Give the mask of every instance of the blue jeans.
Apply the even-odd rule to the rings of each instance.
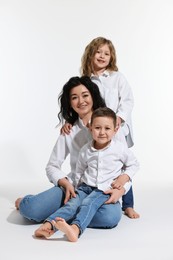
[[[27,219],[35,221],[36,223],[40,223],[42,222],[55,212],[61,207],[62,207],[64,203],[63,203],[65,196],[63,189],[59,187],[53,187],[49,189],[36,195],[28,195],[23,198],[20,203],[19,208],[20,214]],[[89,223],[88,227],[93,228],[112,228],[116,226],[119,222],[122,216],[122,212],[120,203],[118,202],[114,204],[103,204],[97,211],[90,223]]]
[[[132,185],[130,189],[125,195],[122,196],[122,210],[124,210],[129,207],[133,208],[134,204],[133,192],[132,187]]]
[[[83,183],[79,187],[76,192],[77,193],[75,198],[70,199],[64,206],[60,208],[54,213],[45,220],[50,222],[56,218],[56,217],[60,217],[64,219],[70,223],[71,224],[75,224],[79,227],[81,235],[91,221],[99,207],[106,202],[110,196],[111,195],[104,194],[103,191],[97,189],[97,188],[89,186]]]

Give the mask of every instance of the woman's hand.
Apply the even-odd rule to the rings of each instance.
[[[127,174],[124,173],[118,177],[112,182],[111,187],[114,189],[121,189],[125,184],[127,182],[131,179],[130,178]]]
[[[122,187],[121,189],[110,189],[104,192],[105,194],[109,194],[110,196],[110,198],[104,203],[106,204],[115,203],[124,195],[125,191],[126,190]]]
[[[64,178],[62,180],[61,178],[58,182],[58,185],[62,186],[63,188],[64,186],[65,191],[65,195],[64,204],[66,204],[70,198],[71,199],[72,197],[76,197],[76,195],[73,185],[67,180],[69,179]]]
[[[112,188],[115,189],[119,189],[120,190],[123,186],[121,182],[117,180],[114,180],[111,185]]]
[[[71,124],[66,122],[62,127],[60,131],[61,134],[63,135],[68,134],[66,135],[70,134],[71,128],[72,130],[72,125]]]

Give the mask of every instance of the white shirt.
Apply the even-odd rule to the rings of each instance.
[[[105,71],[102,75],[98,76],[93,75],[91,76],[91,80],[95,83],[96,83],[99,88],[101,94],[105,101],[107,106],[113,110],[116,114],[117,116],[121,117],[124,121],[123,125],[122,126],[122,130],[125,136],[126,136],[128,147],[134,146],[133,145],[133,132],[131,120],[131,113],[134,105],[134,101],[132,92],[131,88],[123,74],[120,72],[112,71],[114,72]]]
[[[124,173],[128,175],[131,179],[139,168],[139,164],[136,158],[130,149],[125,145],[117,140],[112,140],[108,146],[103,149],[98,150],[93,147],[93,141],[88,142],[80,151],[78,161],[76,166],[75,183],[76,187],[83,182],[91,186],[96,187],[99,189],[104,191],[110,189],[112,181],[119,176]],[[127,183],[129,184],[125,188],[126,194],[131,186],[131,183]]]
[[[91,141],[91,136],[90,132],[88,128],[84,126],[82,120],[78,119],[73,126],[69,135],[60,135],[54,147],[47,165],[46,168],[46,173],[49,180],[51,182],[56,186],[58,185],[58,180],[62,178],[67,177],[71,183],[73,183],[74,175],[76,167],[76,163],[78,158],[79,152],[83,145],[87,143],[90,139]],[[70,162],[71,172],[69,173],[68,174],[62,171],[61,167],[66,158],[70,153]]]

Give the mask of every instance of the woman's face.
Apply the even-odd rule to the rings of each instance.
[[[81,85],[75,87],[71,89],[70,94],[70,102],[71,106],[76,113],[78,114],[81,119],[85,116],[89,114],[92,114],[93,106],[93,102],[92,97],[89,91],[85,86],[81,84]]]

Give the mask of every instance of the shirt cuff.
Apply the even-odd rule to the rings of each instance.
[[[124,187],[125,191],[124,195],[127,194],[127,193],[130,189],[132,185],[131,181],[127,182],[126,182],[123,187]]]

